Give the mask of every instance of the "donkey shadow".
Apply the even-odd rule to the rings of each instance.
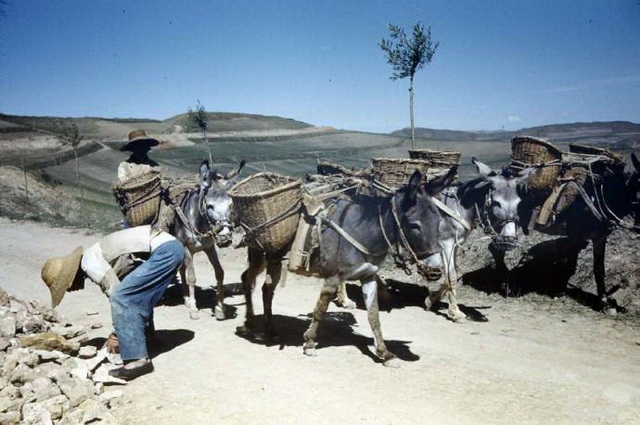
[[[317,349],[322,349],[328,347],[354,346],[374,361],[379,363],[383,362],[375,354],[369,346],[374,346],[374,339],[364,336],[353,331],[359,325],[352,313],[346,312],[327,312],[324,316],[318,331],[318,344]],[[280,315],[274,315],[274,321],[278,330],[278,334],[275,339],[266,340],[262,334],[245,334],[235,333],[240,337],[253,343],[268,346],[279,346],[280,351],[286,347],[303,347],[303,334],[309,326],[312,313],[295,317]],[[388,349],[396,355],[401,360],[410,362],[417,361],[420,357],[411,351],[409,347],[410,341],[385,340]],[[264,315],[256,315],[254,322],[257,330],[264,328]]]
[[[523,253],[517,265],[508,272],[508,283],[506,288],[500,284],[494,265],[490,265],[481,269],[466,273],[463,277],[463,283],[486,293],[499,293],[517,297],[532,293],[550,297],[568,296],[584,306],[597,310],[600,308],[600,302],[596,294],[588,292],[571,284],[570,280],[577,270],[579,253],[587,246],[588,242],[577,244],[565,237],[538,243]],[[609,296],[619,289],[619,285],[611,289],[608,294]]]
[[[430,294],[430,290],[425,286],[389,278],[385,279],[386,284],[378,293],[378,300],[380,310],[389,312],[395,309],[402,309],[408,307],[414,307],[425,308],[425,300]],[[457,304],[461,311],[466,315],[469,320],[480,322],[486,322],[487,318],[479,310],[489,309],[489,306],[469,306],[462,304]],[[360,287],[356,285],[347,284],[346,287],[349,298],[355,302],[358,309],[366,310]],[[449,305],[439,300],[434,306],[433,311],[436,314],[450,320],[449,316],[440,310],[446,310]]]

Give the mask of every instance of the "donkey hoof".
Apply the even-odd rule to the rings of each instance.
[[[312,357],[316,357],[317,356],[316,347],[315,349],[316,344],[312,342],[306,342],[303,347],[303,353],[308,356]]]
[[[341,306],[342,308],[351,310],[356,309],[356,303],[350,299],[347,299],[341,303]]]
[[[192,320],[196,320],[200,319],[200,312],[198,311],[190,311],[189,314],[190,319]]]
[[[428,310],[432,310],[434,306],[434,304],[431,298],[432,297],[426,297],[424,301],[425,308]]]
[[[226,317],[225,316],[224,308],[220,306],[216,306],[214,309],[214,315],[217,320],[225,320]]]
[[[394,368],[400,368],[400,361],[397,357],[393,357],[384,361],[383,364],[385,367]]]
[[[603,312],[604,312],[605,315],[609,317],[616,317],[617,315],[617,311],[615,307],[606,307]]]

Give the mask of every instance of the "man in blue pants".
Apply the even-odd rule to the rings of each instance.
[[[71,291],[84,288],[84,276],[88,278],[99,285],[105,294],[110,298],[113,324],[117,337],[124,366],[109,372],[112,376],[122,379],[129,380],[153,371],[153,365],[148,355],[146,343],[145,329],[153,326],[153,309],[184,260],[184,246],[170,234],[147,226],[140,226],[116,232],[106,236],[83,252],[81,246],[67,257],[54,258],[47,261],[42,270],[42,277],[51,291],[53,308],[59,304],[67,290]]]

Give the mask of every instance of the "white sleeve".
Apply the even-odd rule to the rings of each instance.
[[[90,247],[85,251],[81,261],[81,267],[82,269],[92,281],[99,284],[107,272],[111,267],[109,263],[104,258],[99,243],[96,243]]]

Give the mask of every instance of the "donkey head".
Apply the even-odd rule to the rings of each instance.
[[[453,167],[446,175],[440,176],[426,183],[421,183],[422,175],[417,169],[413,174],[404,192],[399,212],[401,229],[405,236],[410,247],[416,255],[417,259],[423,262],[418,268],[428,280],[438,280],[441,275],[441,264],[440,246],[438,240],[438,230],[441,217],[440,212],[433,200],[439,193],[450,185],[455,178],[457,167]]]
[[[214,170],[210,169],[208,161],[202,161],[199,171],[200,178],[199,205],[200,213],[214,231],[216,242],[219,247],[231,245],[232,237],[231,211],[232,203],[231,197],[228,194],[228,190],[236,180],[245,164],[244,160],[235,168],[225,175],[221,175]]]
[[[485,217],[479,217],[485,227],[493,236],[492,245],[507,250],[515,248],[517,239],[518,206],[521,200],[517,189],[519,185],[526,183],[536,170],[532,168],[526,169],[517,174],[513,173],[510,168],[504,168],[498,174],[485,164],[473,158],[472,162],[475,166],[481,178],[475,188],[480,190],[484,190],[485,196],[484,208],[478,212]]]
[[[640,161],[634,152],[632,153],[631,158],[633,166],[635,170],[631,174],[627,181],[627,191],[630,199],[631,210],[636,226],[640,225]]]

